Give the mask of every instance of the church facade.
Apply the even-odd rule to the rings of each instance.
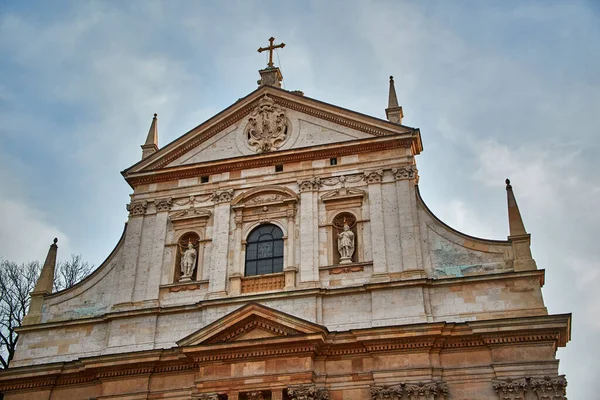
[[[440,399],[565,399],[565,376],[559,376],[556,350],[570,341],[570,315],[548,315],[541,294],[545,270],[537,268],[530,251],[530,236],[526,231],[509,181],[507,191],[510,235],[506,241],[480,239],[454,230],[436,218],[419,196],[416,157],[423,149],[420,130],[403,125],[392,79],[386,121],[328,104],[280,88],[281,71],[270,64],[261,74],[257,90],[159,150],[156,114],[142,150],[142,160],[121,173],[133,189],[129,206],[129,220],[115,249],[95,272],[71,289],[51,293],[57,244],[53,244],[32,297],[31,308],[19,332],[19,343],[10,369],[0,372],[0,390],[7,399],[204,399],[277,400]]]

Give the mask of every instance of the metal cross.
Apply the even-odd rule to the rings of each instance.
[[[258,50],[259,53],[261,53],[268,50],[269,52],[269,58],[268,67],[273,67],[273,50],[277,48],[281,48],[285,47],[285,43],[277,44],[279,45],[275,45],[272,43],[276,40],[274,39],[276,38],[273,37],[269,38],[270,45],[266,47],[260,47]]]

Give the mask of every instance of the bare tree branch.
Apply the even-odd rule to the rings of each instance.
[[[11,360],[13,359],[19,335],[14,330],[20,327],[23,319],[27,313],[30,302],[30,294],[34,288],[41,270],[39,262],[33,261],[19,265],[8,260],[0,259],[0,369],[8,368]],[[65,289],[74,285],[90,273],[94,266],[83,260],[81,255],[72,254],[70,260],[57,263],[55,272],[54,291]]]

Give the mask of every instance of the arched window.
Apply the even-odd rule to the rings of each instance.
[[[283,233],[281,229],[275,225],[269,224],[265,224],[259,226],[251,231],[246,241],[245,276],[269,274],[283,271]]]

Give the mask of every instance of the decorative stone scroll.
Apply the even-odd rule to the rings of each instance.
[[[393,168],[391,171],[395,179],[398,180],[414,179],[417,175],[417,170],[415,166],[416,165],[408,165],[397,168]]]
[[[157,199],[154,200],[156,211],[159,212],[169,211],[171,209],[173,202],[173,200],[170,196],[169,198]]]
[[[383,178],[383,170],[375,170],[373,171],[365,172],[364,174],[364,178],[365,180],[368,184],[381,183]]]
[[[315,191],[319,190],[322,185],[322,183],[319,177],[313,177],[306,180],[297,182],[300,190],[300,192]]]
[[[414,400],[443,400],[447,399],[448,393],[447,383],[440,381],[433,381],[429,382],[405,383],[389,386],[385,385],[381,386],[371,386],[371,396],[373,400],[399,400],[403,399]]]
[[[288,137],[289,124],[285,114],[285,110],[278,105],[269,97],[266,94],[259,102],[258,106],[252,111],[249,117],[248,123],[244,131],[248,141],[248,145],[258,153],[263,153],[275,150],[283,145]]]
[[[129,211],[129,216],[145,215],[148,204],[146,200],[143,201],[133,202],[129,204],[126,207],[128,212]]]
[[[494,380],[492,384],[500,400],[525,400],[528,393],[534,393],[538,400],[551,400],[566,399],[566,390],[567,382],[563,375],[553,378],[547,376],[542,379],[529,377],[516,379],[508,378],[504,380]]]
[[[300,385],[296,386],[292,386],[288,387],[287,392],[290,400],[329,400],[329,395],[327,390],[323,388],[318,388],[314,385]]]
[[[232,189],[226,189],[228,190],[218,191],[213,194],[212,199],[215,203],[219,203],[230,202],[233,198],[234,190]]]

